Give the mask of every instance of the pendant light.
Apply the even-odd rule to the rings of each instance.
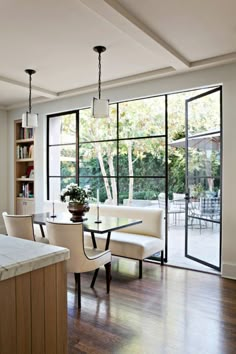
[[[101,53],[105,52],[106,51],[106,47],[102,46],[95,46],[93,49],[94,51],[98,53],[98,67],[99,71],[98,76],[98,98],[95,98],[94,96],[92,103],[92,117],[99,118],[105,118],[109,117],[109,100],[107,99],[101,99]]]
[[[27,128],[33,128],[38,126],[38,114],[34,113],[31,112],[32,105],[31,102],[31,89],[32,75],[36,73],[36,71],[31,69],[26,69],[25,71],[29,76],[29,110],[22,115],[22,127]]]

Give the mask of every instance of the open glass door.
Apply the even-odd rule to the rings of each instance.
[[[186,144],[185,148],[186,154],[186,217],[185,240],[185,256],[191,259],[217,270],[221,269],[221,132],[222,102],[222,94],[221,87],[220,87],[186,100]]]

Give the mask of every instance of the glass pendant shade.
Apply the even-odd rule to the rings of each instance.
[[[36,71],[32,69],[26,69],[25,71],[29,76],[29,110],[22,115],[22,127],[25,128],[34,128],[38,126],[38,114],[34,113],[31,112],[32,105],[31,102],[31,89],[32,75],[36,73]]]
[[[109,116],[109,100],[107,99],[98,99],[94,97],[92,103],[92,117],[97,118],[108,118]]]
[[[27,128],[34,128],[38,126],[38,114],[34,113],[33,113],[25,112],[27,113],[23,113],[22,118],[22,127]]]

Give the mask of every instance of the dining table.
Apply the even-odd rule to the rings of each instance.
[[[94,248],[97,248],[96,239],[95,234],[107,234],[105,250],[109,249],[109,245],[112,231],[116,231],[127,227],[142,223],[142,220],[138,219],[133,219],[121,217],[105,216],[100,216],[98,221],[95,215],[88,214],[83,221],[84,230],[91,233],[92,242]],[[33,214],[33,223],[39,225],[42,235],[42,237],[45,237],[43,226],[46,225],[46,221],[48,220],[56,222],[65,223],[75,223],[70,220],[70,214],[65,212],[66,213],[61,213],[55,216],[51,216],[50,212],[45,212],[43,213],[39,213]]]

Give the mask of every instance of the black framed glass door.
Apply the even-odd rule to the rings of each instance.
[[[186,161],[186,216],[185,239],[185,256],[188,258],[217,270],[221,269],[221,167],[222,163],[221,144],[222,100],[222,92],[221,87],[206,92],[186,100],[186,137],[185,141]]]

